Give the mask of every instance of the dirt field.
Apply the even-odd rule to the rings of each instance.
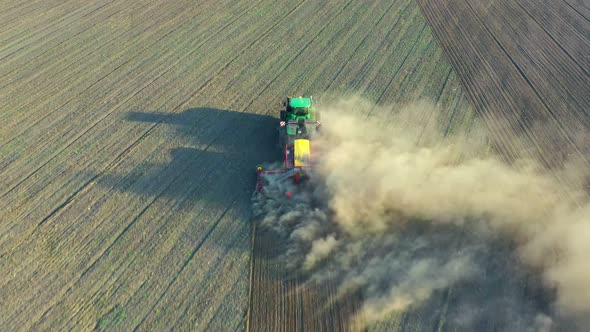
[[[590,66],[588,54],[590,47],[590,7],[586,1],[472,1],[456,0],[444,2],[418,0],[434,31],[460,78],[467,93],[492,134],[497,137],[498,147],[508,155],[521,153],[524,149],[535,158],[549,165],[559,164],[565,155],[575,155],[584,158],[586,166],[590,164],[587,158],[589,144]],[[502,137],[501,131],[514,131],[522,134],[524,148]],[[548,135],[545,129],[555,129]]]
[[[498,243],[497,253],[489,253],[490,279],[479,284],[467,284],[437,292],[427,303],[374,323],[355,316],[363,300],[360,294],[331,302],[335,289],[304,288],[302,279],[285,277],[284,262],[277,258],[284,244],[252,224],[251,196],[255,181],[255,164],[275,159],[276,115],[284,95],[312,94],[319,103],[331,97],[359,95],[381,106],[426,100],[440,106],[439,125],[448,135],[481,119],[495,141],[492,147],[508,157],[515,153],[498,128],[527,133],[518,148],[553,166],[556,158],[540,158],[556,147],[585,157],[584,137],[568,135],[569,126],[588,131],[590,8],[582,1],[498,1],[490,5],[459,0],[443,2],[425,0],[365,1],[185,1],[29,1],[0,2],[0,304],[0,330],[165,330],[258,331],[301,330],[369,330],[382,331],[461,330],[449,321],[464,296],[516,290],[525,298],[545,296],[537,287],[538,279],[532,273],[493,268],[511,259],[511,243]],[[528,118],[538,118],[561,129],[562,136],[544,136],[536,128],[526,131]],[[480,330],[502,329],[504,322],[485,321]],[[527,17],[528,26],[517,25],[515,17]],[[431,116],[420,119],[426,129]]]

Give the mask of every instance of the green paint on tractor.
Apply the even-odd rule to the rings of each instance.
[[[291,98],[290,101],[290,107],[295,108],[306,108],[310,107],[312,103],[310,98],[302,97],[298,97],[300,98]]]
[[[300,97],[296,98],[288,98],[288,102],[285,103],[286,109],[286,120],[315,120],[315,110],[312,105],[312,101],[311,97]]]

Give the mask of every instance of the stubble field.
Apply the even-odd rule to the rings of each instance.
[[[404,0],[386,1],[133,1],[31,1],[0,3],[0,298],[0,330],[134,330],[364,330],[386,331],[461,330],[462,325],[446,317],[458,317],[453,305],[476,293],[484,297],[498,289],[533,298],[545,306],[551,290],[539,289],[540,277],[526,269],[497,268],[512,259],[513,244],[500,241],[489,255],[489,282],[442,288],[424,303],[392,314],[386,319],[370,321],[357,314],[364,301],[361,293],[331,301],[337,287],[310,287],[303,278],[288,276],[280,254],[286,245],[253,222],[251,198],[255,164],[276,159],[276,115],[284,96],[312,94],[319,105],[335,99],[358,95],[376,105],[404,105],[424,100],[436,106],[437,115],[423,114],[413,122],[424,128],[438,127],[445,136],[480,125],[491,139],[483,145],[509,161],[524,152],[550,168],[575,153],[586,167],[589,82],[588,65],[589,7],[581,1],[523,1],[514,9],[509,1],[485,2]],[[498,322],[482,320],[476,325],[487,331],[508,326],[503,315]],[[532,26],[496,22],[515,22],[525,15]],[[539,131],[549,126],[560,130]],[[551,157],[556,149],[562,158]]]

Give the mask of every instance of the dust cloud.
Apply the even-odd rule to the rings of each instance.
[[[590,252],[590,204],[582,181],[589,173],[573,162],[549,171],[531,159],[518,158],[509,166],[489,148],[490,140],[478,122],[466,128],[456,125],[451,136],[445,133],[444,111],[428,103],[418,103],[402,106],[377,106],[359,97],[322,104],[322,130],[312,141],[316,166],[310,180],[304,185],[296,187],[289,183],[271,181],[264,195],[254,195],[254,211],[262,227],[272,231],[287,244],[283,258],[291,270],[300,272],[310,282],[334,285],[337,297],[358,293],[363,300],[359,314],[367,321],[379,321],[393,314],[429,305],[435,294],[453,297],[453,306],[448,311],[447,323],[459,328],[484,330],[493,326],[502,330],[550,330],[553,316],[562,314],[581,315],[590,313],[590,265],[586,261]],[[287,190],[293,193],[291,198],[284,197]]]

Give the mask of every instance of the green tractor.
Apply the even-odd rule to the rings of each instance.
[[[312,167],[311,158],[310,135],[313,131],[318,131],[321,125],[319,114],[313,106],[312,96],[308,97],[298,97],[294,98],[290,97],[283,103],[284,109],[279,112],[278,145],[281,152],[281,156],[284,161],[284,165],[281,169],[273,170],[263,170],[261,165],[257,167],[258,178],[257,185],[257,189],[261,190],[264,185],[263,177],[269,177],[292,178],[295,182],[299,182],[300,178],[305,177],[308,169]]]
[[[289,97],[287,99],[282,105],[286,108],[280,111],[279,118],[280,118],[279,137],[279,147],[282,153],[285,153],[289,146],[293,145],[295,139],[309,139],[310,132],[319,130],[321,123],[318,112],[314,109],[312,96],[309,97],[299,97],[295,98]]]

